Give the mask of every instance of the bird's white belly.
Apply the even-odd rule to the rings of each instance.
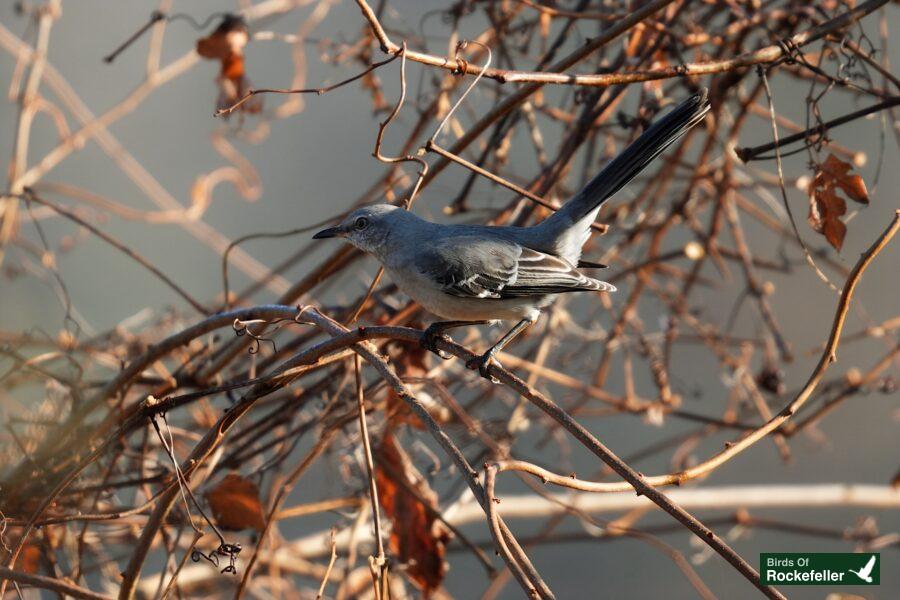
[[[468,298],[453,296],[444,292],[426,277],[417,272],[404,269],[394,269],[387,267],[386,271],[399,288],[424,308],[442,319],[471,321],[478,320],[520,320],[524,318],[536,319],[542,307],[552,303],[553,297],[549,295],[510,299]]]

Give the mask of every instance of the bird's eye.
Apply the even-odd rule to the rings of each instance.
[[[356,230],[362,230],[366,228],[369,224],[369,220],[365,217],[359,217],[354,221],[354,226]]]

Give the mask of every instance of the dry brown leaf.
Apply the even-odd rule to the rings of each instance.
[[[847,211],[846,201],[838,194],[839,190],[849,199],[862,204],[868,204],[869,200],[865,184],[861,176],[851,173],[852,165],[839,159],[833,154],[829,154],[826,160],[818,166],[815,176],[807,188],[810,200],[809,223],[814,230],[824,235],[826,239],[836,250],[840,251],[846,234],[846,224],[840,219]]]
[[[40,571],[41,550],[38,544],[32,543],[27,543],[22,549],[18,560],[16,564],[16,569],[23,572],[31,574],[36,574]]]
[[[15,570],[31,574],[38,574],[41,566],[42,552],[42,547],[35,531],[24,543],[15,564]],[[21,540],[22,527],[2,527],[6,523],[0,522],[0,534],[2,534],[2,542],[1,549],[18,544]],[[21,508],[29,514],[33,513],[37,505],[37,499],[30,502],[24,502]],[[52,548],[53,544],[48,540],[48,536],[44,535],[44,542]],[[45,533],[51,528],[44,528]]]
[[[391,519],[390,549],[406,567],[405,572],[411,581],[421,589],[425,598],[441,586],[447,567],[445,560],[445,546],[449,538],[449,533],[445,527],[409,489],[413,489],[419,497],[425,500],[432,509],[437,507],[437,495],[418,472],[390,432],[386,432],[379,446],[376,473],[379,501],[384,512]],[[396,477],[403,477],[403,484],[397,482]]]
[[[395,344],[400,350],[392,353],[391,361],[400,377],[405,379],[420,378],[425,377],[428,371],[427,356],[429,352],[418,343],[399,341]],[[387,412],[389,423],[391,427],[404,423],[408,424],[420,430],[425,428],[419,419],[414,415],[406,403],[393,389],[389,388],[387,400]]]
[[[221,528],[229,530],[255,529],[259,530],[263,528],[265,522],[263,509],[259,497],[258,485],[236,473],[230,473],[211,489],[206,492],[205,497],[211,508],[216,521]]]
[[[362,88],[370,92],[373,105],[373,114],[387,109],[391,106],[388,102],[383,92],[381,84],[377,77],[372,73],[368,73],[361,79],[361,84]]]
[[[251,88],[245,72],[244,50],[250,38],[246,23],[240,16],[227,15],[210,35],[197,41],[196,48],[199,55],[207,59],[221,61],[221,70],[218,79],[220,94],[217,109],[227,109],[242,98]],[[261,96],[254,96],[239,107],[240,110],[251,113],[259,112],[262,108]]]

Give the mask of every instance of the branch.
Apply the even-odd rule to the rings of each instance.
[[[700,511],[736,511],[742,509],[804,509],[859,508],[871,511],[891,511],[900,508],[900,489],[887,485],[833,483],[769,485],[730,485],[671,489],[670,497],[684,507]],[[572,508],[587,514],[600,515],[635,510],[656,510],[656,506],[645,497],[638,496],[631,491],[608,494],[596,494],[588,490],[584,494],[565,491],[550,493],[516,493],[503,496],[498,511],[503,518],[509,520],[524,520],[570,514]],[[277,549],[261,554],[261,561],[279,567],[282,558],[295,557],[311,560],[328,556],[330,549],[330,529],[307,534]],[[484,520],[484,510],[475,502],[457,502],[447,521],[457,527],[463,527]],[[500,471],[516,471],[519,465],[526,465],[528,469],[540,471],[540,467],[517,461],[497,461]],[[336,539],[338,551],[346,551],[349,534],[346,530],[338,533]],[[362,544],[374,541],[370,530],[365,537],[356,539]],[[548,482],[570,489],[581,489],[568,483],[564,477],[562,483]]]
[[[781,426],[808,400],[828,366],[833,362],[840,335],[855,287],[868,265],[889,242],[900,226],[900,211],[890,225],[855,265],[843,290],[829,340],[818,365],[804,388],[792,402],[767,424],[731,445],[726,450],[697,466],[676,474],[644,479],[633,472],[553,402],[545,398],[506,370],[492,365],[492,374],[555,418],[587,446],[617,470],[630,484],[609,484],[605,491],[624,490],[639,486],[651,498],[696,529],[703,528],[688,515],[682,514],[658,492],[647,486],[678,483],[706,475]],[[254,308],[215,315],[151,348],[144,356],[134,362],[86,403],[86,408],[103,402],[160,357],[195,338],[219,327],[232,323],[235,318],[288,318],[296,314],[296,309],[284,306],[263,306]],[[459,466],[480,502],[484,505],[484,492],[465,459],[430,416],[381,359],[363,344],[356,344],[357,351],[364,348],[363,358],[376,366],[424,422],[431,425],[432,433]],[[345,342],[377,336],[420,341],[421,331],[394,327],[368,328],[350,332],[316,311],[307,309],[304,319],[323,328],[333,335],[346,334]],[[235,408],[224,417],[227,421],[213,429],[215,433],[195,448],[203,456],[221,440],[221,436],[250,405],[254,396],[266,390],[254,388],[248,396],[252,400]],[[69,472],[37,509],[31,519],[32,524],[66,485],[74,479],[89,462],[82,462],[77,469]],[[334,341],[315,347],[285,363],[281,369],[290,368],[339,345]],[[438,348],[466,359],[475,356],[466,349],[447,340],[438,340]],[[13,566],[30,528],[28,524],[8,563]],[[90,410],[77,414],[63,429],[71,432]],[[159,508],[167,503],[163,497],[156,509],[157,529],[161,524]],[[198,460],[184,470],[187,474],[202,461]],[[98,456],[99,448],[88,459]],[[167,497],[174,500],[174,489]]]
[[[399,54],[395,54],[387,59],[373,64],[363,71],[349,78],[334,84],[327,86],[315,88],[293,89],[280,89],[270,88],[252,89],[236,102],[227,108],[219,109],[213,115],[217,117],[230,114],[255,95],[266,93],[283,94],[314,94],[321,95],[353,82],[365,76],[380,67],[392,62],[398,58]]]
[[[375,476],[375,468],[367,424],[361,362],[359,354],[354,354],[354,364],[355,382],[360,436],[363,443],[364,458],[369,488],[370,504],[372,511],[373,525],[375,530],[377,555],[370,558],[374,589],[374,596],[376,600],[386,600],[388,586],[388,563],[385,555],[379,503],[379,496]]]
[[[437,423],[425,407],[412,393],[380,354],[368,343],[359,343],[353,347],[362,358],[375,368],[384,380],[407,405],[426,427],[429,432],[454,463],[471,491],[483,509],[487,512],[487,497],[475,471],[460,450]],[[550,599],[554,598],[553,594],[534,568],[524,551],[501,520],[500,526],[504,541],[511,549],[507,564],[529,596]],[[306,316],[311,322],[333,336],[344,335],[350,332],[340,324],[315,310],[310,310]],[[397,331],[407,328],[384,327],[377,329]],[[416,334],[416,339],[421,341],[423,332],[413,330]],[[360,328],[360,333],[368,332],[370,328]]]
[[[767,159],[772,157],[759,157],[760,154],[800,141],[808,139],[811,135],[824,135],[831,129],[874,113],[900,105],[900,95],[879,103],[832,120],[779,140],[758,146],[746,148],[735,147],[734,151],[741,161],[745,163],[755,160]]]
[[[450,152],[433,142],[429,140],[424,148],[428,151],[433,152],[474,172],[538,204],[551,211],[555,212],[561,208],[559,204],[551,202],[538,195],[487,170],[457,155]],[[591,223],[591,229],[602,235],[608,231],[608,225],[597,223]]]
[[[763,508],[808,508],[853,507],[891,511],[900,508],[900,489],[885,485],[873,485],[830,483],[810,485],[749,485],[704,487],[689,489],[674,489],[669,492],[670,499],[681,506],[695,510],[729,510]],[[572,478],[555,476],[535,465],[519,461],[500,461],[494,464],[499,472],[508,471],[527,472],[540,478],[547,476],[546,482],[563,487],[587,492],[582,494],[556,493],[545,497],[533,494],[504,496],[499,506],[499,513],[506,519],[525,519],[566,514],[569,506],[590,514],[618,513],[626,511],[658,508],[649,499],[627,492],[598,495]],[[480,507],[463,505],[454,512],[452,521],[458,525],[476,521],[482,516]]]
[[[298,311],[292,307],[269,305],[214,315],[199,323],[182,331],[151,347],[90,399],[64,424],[55,433],[52,442],[34,454],[31,462],[25,461],[7,479],[9,487],[16,489],[25,489],[26,481],[32,479],[32,464],[41,464],[54,455],[79,457],[79,453],[67,450],[83,441],[71,436],[95,408],[108,400],[126,386],[148,366],[168,353],[213,330],[230,325],[238,318],[245,320],[260,318],[292,318]],[[35,524],[61,493],[85,469],[120,438],[114,434],[95,447],[88,444],[92,451],[59,477],[50,492],[39,502],[23,528],[19,540],[10,553],[6,566],[13,568],[26,541]],[[143,418],[143,405],[134,408],[127,417],[123,418],[114,410],[98,425],[94,426],[93,437],[88,442],[105,433],[121,418],[122,424],[119,431],[127,431],[130,424]],[[172,495],[176,490],[174,486],[168,493]]]
[[[204,315],[210,314],[206,308],[156,267],[140,255],[123,243],[84,220],[74,213],[38,196],[33,189],[26,187],[23,192],[22,198],[28,201],[32,201],[50,208],[57,213],[85,228],[95,235],[131,258],[148,270],[185,300],[196,310]]]
[[[69,596],[75,598],[86,600],[112,600],[109,596],[103,595],[54,577],[50,577],[31,574],[13,570],[5,567],[0,566],[0,579],[8,580],[30,585],[36,588],[53,591],[62,596]]]
[[[653,486],[678,485],[707,475],[782,426],[808,401],[828,367],[836,360],[836,353],[841,333],[854,291],[866,268],[891,240],[900,227],[900,211],[897,211],[891,223],[867,251],[863,253],[851,273],[843,289],[827,343],[820,359],[804,387],[786,407],[764,425],[736,441],[727,443],[724,451],[691,468],[676,473],[643,478],[645,483]],[[578,481],[578,489],[595,492],[618,492],[632,489],[630,482],[608,483],[597,483]],[[511,387],[524,394],[534,393],[524,383],[518,384],[513,379]],[[554,474],[548,481],[559,482],[567,478]],[[503,370],[498,369],[496,374],[504,384]],[[542,470],[538,477],[547,478],[549,473]],[[446,350],[439,344],[440,350]]]
[[[886,4],[889,0],[870,0],[818,26],[796,35],[781,43],[772,45],[728,59],[706,62],[688,63],[666,68],[635,72],[583,75],[558,72],[529,72],[493,68],[485,71],[483,76],[504,83],[528,83],[570,85],[589,87],[604,87],[680,77],[691,77],[728,72],[760,64],[771,63],[792,55],[792,48],[798,48],[815,41],[830,33],[846,28]],[[461,74],[477,75],[479,70],[465,62],[415,51],[406,51],[410,60]],[[356,0],[358,5],[379,43],[382,51],[396,56],[402,48],[391,40],[366,0]],[[645,18],[633,21],[634,16],[640,13],[649,16],[669,4],[673,0],[657,0],[618,22],[617,26],[629,22],[626,31]],[[585,47],[593,49],[594,41]]]
[[[299,310],[288,307],[276,307],[283,311],[292,310],[297,320],[315,325],[331,335],[340,338],[339,346],[351,346],[368,362],[374,366],[379,373],[426,425],[457,465],[479,502],[483,501],[485,495],[476,473],[461,452],[437,424],[425,408],[412,394],[376,350],[367,344],[358,342],[368,330],[349,331],[341,325],[310,307],[305,307]],[[181,465],[185,478],[189,478],[222,442],[227,433],[258,399],[274,391],[275,387],[270,383],[259,383],[250,390],[205,434]],[[178,489],[174,487],[160,497],[142,532],[123,576],[120,597],[126,599],[133,596],[144,563],[148,555],[154,538],[162,526],[177,497]],[[525,571],[528,578],[526,583],[540,598],[553,598],[552,593],[541,579],[512,535],[503,524],[505,540],[513,549],[517,562]],[[285,372],[300,365],[313,363],[336,346],[336,340],[332,339],[310,348],[282,363],[275,372]],[[421,337],[421,332],[412,330],[417,337]],[[379,328],[383,330],[405,329],[401,328]]]

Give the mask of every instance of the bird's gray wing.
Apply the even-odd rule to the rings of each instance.
[[[507,241],[480,236],[453,236],[433,241],[416,254],[416,268],[438,285],[444,292],[454,296],[473,298],[501,298],[502,290],[517,279],[517,264],[520,251],[519,247]]]
[[[472,235],[468,236],[454,236],[437,241],[417,255],[417,268],[440,286],[444,292],[457,297],[503,299],[579,291],[615,291],[615,287],[610,284],[587,277],[563,259],[534,250],[503,239],[495,239]]]

